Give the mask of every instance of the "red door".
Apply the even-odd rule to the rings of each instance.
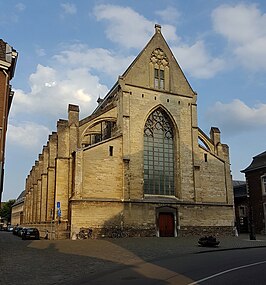
[[[159,216],[159,236],[162,237],[173,237],[174,235],[174,217],[172,213],[160,213]]]

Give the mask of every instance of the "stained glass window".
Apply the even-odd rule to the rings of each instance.
[[[161,109],[157,109],[147,119],[144,130],[144,194],[165,195],[174,195],[174,141],[173,128],[170,120],[167,114]]]

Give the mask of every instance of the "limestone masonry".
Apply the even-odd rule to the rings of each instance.
[[[192,89],[162,35],[160,26],[156,25],[154,35],[145,47],[104,98],[98,100],[98,106],[91,115],[81,120],[79,118],[79,107],[75,105],[68,105],[68,120],[58,120],[57,125],[57,132],[52,133],[26,179],[23,225],[38,227],[43,236],[46,229],[56,238],[75,238],[82,228],[91,229],[94,237],[112,237],[115,231],[128,236],[179,236],[177,235],[231,233],[234,222],[233,195],[228,146],[220,142],[220,130],[212,126],[209,137],[197,125],[197,95]]]

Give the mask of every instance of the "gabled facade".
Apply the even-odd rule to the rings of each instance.
[[[251,217],[254,224],[255,229],[256,233],[266,233],[266,151],[254,157],[250,165],[245,169],[240,172],[245,174],[247,186],[248,191],[250,199],[250,204],[252,217]]]
[[[55,234],[59,237],[66,233],[72,238],[83,228],[92,228],[94,236],[112,236],[113,231],[118,228],[130,236],[172,236],[205,233],[231,233],[234,222],[233,195],[228,146],[221,143],[219,128],[211,128],[209,137],[199,128],[197,121],[197,95],[192,89],[162,35],[160,26],[156,25],[154,35],[146,46],[103,99],[98,100],[99,105],[91,115],[81,120],[79,118],[79,106],[69,105],[68,120],[58,120],[57,131],[52,134],[26,180],[25,214],[24,219],[26,224],[37,224],[41,232],[48,228],[52,221],[56,221],[54,227]]]
[[[235,181],[234,179],[233,184],[234,199],[235,213],[235,225],[237,229],[238,233],[245,233],[249,232],[250,228],[249,222],[250,220],[249,214],[250,216],[250,209],[249,198],[245,181]]]
[[[9,111],[11,107],[14,92],[12,91],[11,87],[10,82],[14,75],[16,64],[17,57],[18,55],[16,51],[9,45],[0,38],[0,203],[1,199],[3,190],[4,173],[5,151],[5,147],[7,127]]]

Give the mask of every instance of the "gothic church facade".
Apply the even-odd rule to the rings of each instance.
[[[104,98],[98,101],[98,106],[91,115],[83,119],[79,120],[79,106],[69,104],[68,113],[68,120],[58,120],[57,125],[57,132],[52,133],[26,179],[26,192],[24,206],[24,225],[36,225],[42,233],[51,228],[56,237],[73,237],[83,228],[92,228],[94,237],[111,237],[114,230],[119,229],[129,236],[172,236],[208,233],[213,234],[231,232],[234,221],[233,198],[228,146],[221,143],[219,128],[211,128],[209,137],[197,125],[197,95],[192,89],[161,33],[161,27],[156,25],[153,37]]]

